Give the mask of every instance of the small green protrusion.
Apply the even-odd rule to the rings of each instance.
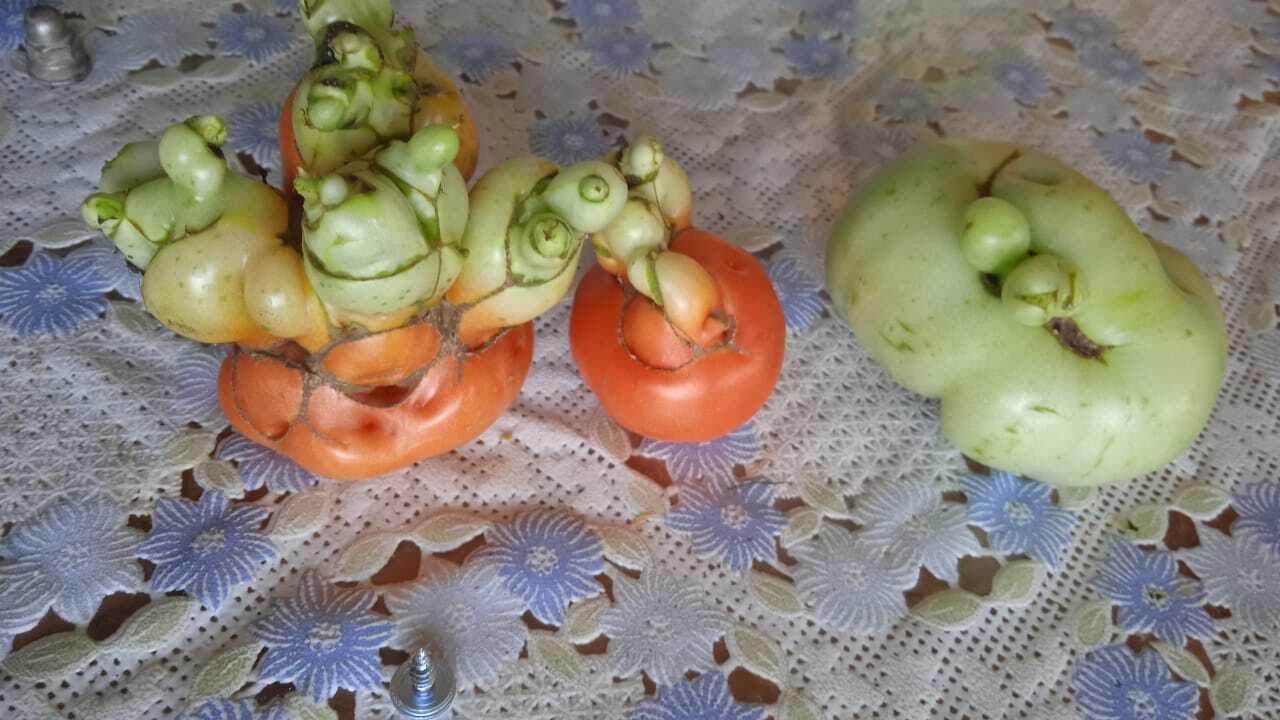
[[[582,198],[588,202],[597,203],[602,202],[609,197],[610,191],[608,182],[602,177],[598,175],[592,174],[582,178],[579,183],[579,193]]]
[[[655,138],[648,136],[643,136],[623,150],[619,160],[619,168],[627,178],[635,178],[643,183],[651,181],[655,178],[665,158],[661,144]]]
[[[224,121],[218,115],[199,115],[189,118],[185,123],[191,128],[209,145],[219,147],[225,143],[227,136],[227,129]]]
[[[456,157],[460,147],[459,137],[453,129],[445,125],[436,124],[425,127],[417,131],[409,140],[409,152],[414,163],[420,170],[437,170],[452,162]]]
[[[573,234],[563,221],[551,215],[541,215],[530,221],[529,231],[534,249],[541,255],[548,258],[562,258],[566,256],[574,239]]]

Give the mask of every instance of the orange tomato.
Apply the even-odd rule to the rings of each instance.
[[[349,343],[352,347],[326,357],[325,367],[339,375],[384,381],[407,377],[433,359],[437,361],[412,389],[385,384],[359,394],[347,394],[297,366],[275,357],[236,352],[223,363],[219,379],[219,402],[234,428],[253,441],[284,454],[314,473],[339,480],[357,480],[375,477],[466,444],[482,433],[514,402],[527,375],[533,352],[532,323],[512,328],[484,349],[461,357],[446,355],[435,358],[440,342],[433,328],[425,333],[420,324]],[[410,372],[403,371],[424,356],[430,356]]]
[[[740,427],[760,409],[771,393],[781,369],[785,340],[785,323],[780,304],[764,269],[752,255],[704,230],[688,229],[677,235],[670,248],[695,259],[715,278],[723,300],[721,310],[730,320],[728,327],[710,318],[698,343],[709,343],[709,348],[695,354],[675,333],[655,305],[645,297],[634,293],[629,300],[621,282],[600,266],[593,267],[583,279],[575,295],[570,324],[570,346],[583,380],[596,394],[605,410],[622,426],[645,437],[674,442],[703,442],[718,438]]]
[[[299,168],[303,166],[302,158],[296,142],[292,120],[292,108],[296,91],[296,86],[289,96],[283,108],[278,122],[278,126],[282,168],[283,188],[287,195],[291,195],[294,191],[294,182]]]

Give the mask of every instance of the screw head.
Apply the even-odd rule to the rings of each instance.
[[[440,656],[430,653],[426,647],[419,647],[412,657],[398,668],[390,684],[390,694],[395,707],[402,717],[412,720],[437,720],[447,716],[456,692],[456,686],[452,669]]]
[[[28,10],[25,19],[25,41],[27,45],[41,48],[64,44],[70,34],[65,18],[60,12],[50,6],[42,5],[35,5]]]
[[[80,39],[72,29],[60,11],[45,5],[35,5],[28,10],[25,17],[24,47],[27,71],[33,78],[52,85],[68,84],[84,79],[91,71],[91,62]]]

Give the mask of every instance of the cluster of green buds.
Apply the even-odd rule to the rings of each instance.
[[[585,161],[563,169],[534,156],[506,161],[484,175],[472,190],[472,216],[465,233],[466,265],[447,298],[451,303],[466,307],[458,332],[464,343],[475,344],[499,328],[521,324],[546,311],[568,292],[585,238],[611,224],[627,202],[626,180],[614,167],[602,161]]]
[[[220,148],[226,137],[226,125],[217,116],[198,116],[166,128],[159,141],[128,144],[103,167],[99,192],[88,197],[81,206],[82,219],[109,237],[131,263],[145,271],[142,290],[148,309],[164,324],[182,335],[204,342],[259,342],[267,335],[256,315],[263,305],[246,293],[243,279],[245,266],[282,246],[280,236],[287,230],[288,208],[278,193],[261,182],[230,172]]]
[[[1082,299],[1080,273],[1071,263],[1050,253],[1031,254],[1031,227],[1023,211],[1007,200],[992,195],[975,200],[966,210],[964,227],[960,236],[960,249],[967,262],[1000,288],[1001,301],[1018,323],[1034,326],[1043,325],[1056,318],[1070,317],[1080,306]]]
[[[291,121],[300,158],[315,173],[328,173],[393,138],[404,138],[409,135],[417,87],[411,74],[416,52],[411,29],[394,30],[391,6],[383,0],[301,0],[301,9],[305,24],[317,43],[318,63],[302,79],[293,101]]]
[[[197,116],[168,128],[159,142],[128,143],[103,169],[100,182],[101,192],[93,194],[82,203],[81,212],[86,223],[103,231],[135,266],[145,269],[160,247],[187,234],[207,227],[220,217],[225,207],[225,194],[220,192],[227,179],[227,164],[218,149],[226,139],[226,127],[217,116]]]
[[[399,326],[418,310],[435,304],[454,283],[463,266],[462,242],[469,215],[469,199],[465,183],[452,162],[458,151],[458,137],[452,129],[438,125],[422,128],[407,141],[392,140],[368,157],[349,163],[333,173],[318,175],[303,174],[294,184],[304,203],[303,244],[305,273],[332,321],[339,325],[356,324],[375,331]]]
[[[704,323],[719,301],[719,292],[715,281],[705,269],[690,257],[667,249],[673,233],[688,226],[692,205],[692,197],[687,176],[676,162],[665,153],[656,138],[642,136],[619,153],[615,159],[616,168],[626,177],[629,188],[628,200],[617,218],[592,237],[598,261],[609,271],[626,277],[630,285],[661,308],[669,322],[689,338],[699,338]]]

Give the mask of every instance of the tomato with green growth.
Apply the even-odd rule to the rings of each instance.
[[[908,389],[941,400],[942,433],[965,454],[982,463],[1058,485],[1090,485],[1129,480],[1162,467],[1193,442],[1211,413],[1224,374],[1226,339],[1223,316],[1214,291],[1194,265],[1177,250],[1147,237],[1101,187],[1048,155],[1015,145],[955,139],[916,148],[879,172],[853,199],[835,228],[827,249],[827,283],[836,311],[847,320],[868,352]]]

